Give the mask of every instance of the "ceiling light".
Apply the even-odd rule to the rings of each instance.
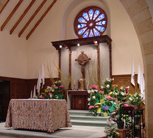
[[[80,46],[79,42],[77,45],[78,46]]]
[[[62,45],[59,45],[59,48],[62,48]]]

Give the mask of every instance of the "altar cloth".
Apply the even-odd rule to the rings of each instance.
[[[36,100],[30,99],[12,99],[9,104],[6,120],[5,125],[5,127],[11,127],[21,129],[40,130],[42,131],[53,132],[58,129],[65,127],[72,127],[68,110],[66,100],[62,100],[46,99],[34,99]]]

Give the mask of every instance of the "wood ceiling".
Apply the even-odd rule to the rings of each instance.
[[[22,37],[21,36],[26,37],[26,39],[30,39],[29,38],[41,22],[47,14],[51,9],[56,2],[58,0],[0,0],[0,29],[1,31],[8,30],[10,33],[10,35],[13,34],[13,33],[18,35],[18,37]]]

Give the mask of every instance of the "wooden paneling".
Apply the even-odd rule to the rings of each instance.
[[[117,84],[119,89],[121,86],[126,86],[124,87],[130,86],[129,93],[134,94],[132,93],[138,92],[139,93],[140,92],[137,82],[137,75],[135,75],[135,88],[131,83],[131,75],[112,75],[112,78],[114,78],[113,84]]]

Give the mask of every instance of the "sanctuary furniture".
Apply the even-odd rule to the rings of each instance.
[[[63,127],[70,127],[72,126],[71,123],[68,110],[67,107],[66,100],[42,99],[12,99],[9,104],[7,116],[6,120],[5,127],[11,127],[19,129],[42,130],[40,131],[54,132],[54,131]]]
[[[68,109],[74,109],[78,110],[76,109],[81,110],[88,110],[88,94],[87,90],[68,90],[67,93],[67,99]]]

